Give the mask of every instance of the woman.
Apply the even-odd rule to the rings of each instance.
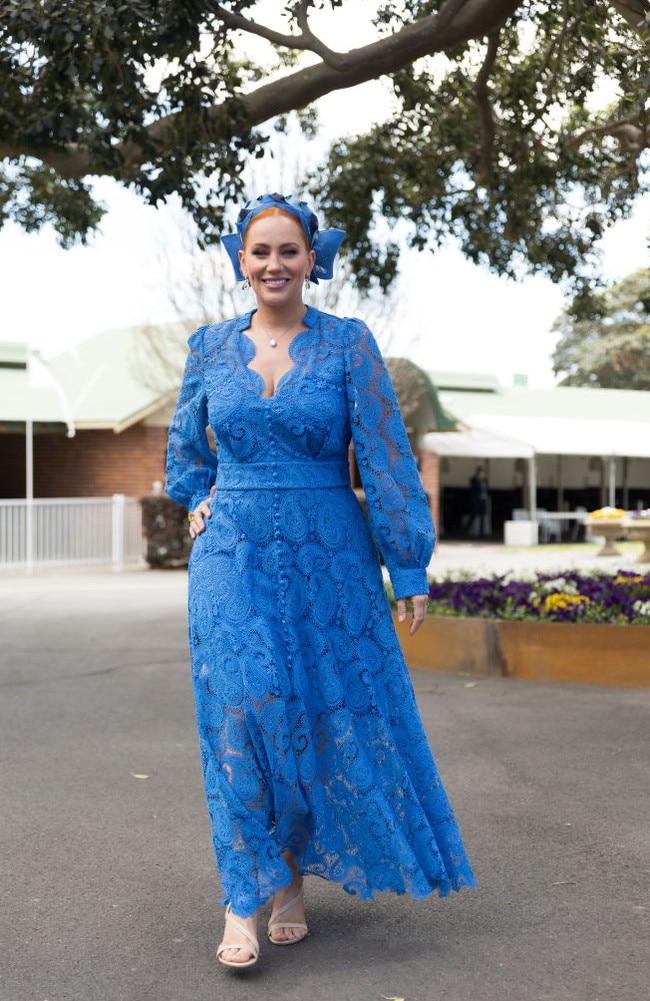
[[[226,965],[243,969],[258,960],[257,911],[268,899],[274,902],[267,935],[274,945],[293,945],[307,935],[302,888],[304,874],[320,875],[367,899],[381,889],[423,897],[435,889],[442,895],[474,882],[451,808],[429,750],[387,601],[375,539],[391,577],[402,623],[412,603],[411,634],[422,624],[427,604],[426,570],[435,541],[431,518],[387,371],[370,332],[358,319],[340,319],[303,305],[303,283],[332,277],[332,263],[344,233],[319,230],[317,218],[305,202],[272,193],[247,204],[238,217],[237,233],[223,238],[237,276],[255,295],[257,308],[236,319],[200,328],[192,337],[180,395],[169,434],[167,492],[190,509],[189,624],[195,698],[206,793],[226,909],[225,932],[216,957]],[[348,449],[352,438],[373,532],[350,486]],[[209,424],[216,441],[216,456],[205,433]]]

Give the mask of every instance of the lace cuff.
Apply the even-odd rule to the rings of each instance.
[[[428,594],[428,586],[427,573],[426,569],[419,568],[410,570],[396,569],[391,573],[391,582],[393,589],[394,597],[397,599],[407,597],[411,597],[415,595]]]

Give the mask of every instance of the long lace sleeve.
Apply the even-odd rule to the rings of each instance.
[[[431,558],[435,541],[435,531],[428,505],[389,375],[373,336],[367,327],[359,320],[348,321],[346,372],[348,391],[348,401],[355,453],[367,502],[368,512],[374,536],[388,569],[396,598],[427,593],[426,569]]]
[[[205,326],[194,333],[188,342],[190,350],[186,363],[181,387],[174,415],[169,429],[167,453],[166,483],[165,488],[170,497],[191,509],[208,496],[211,488],[216,479],[217,458],[210,448],[206,431],[208,423],[207,402],[203,374],[203,345]]]

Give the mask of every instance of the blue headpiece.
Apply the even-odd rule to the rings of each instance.
[[[261,212],[276,207],[294,216],[300,223],[306,235],[310,247],[315,253],[315,261],[309,280],[318,285],[319,279],[330,280],[333,276],[333,263],[341,243],[345,235],[345,231],[336,229],[319,230],[318,218],[308,204],[292,195],[284,196],[277,193],[261,195],[257,198],[247,202],[240,212],[236,223],[237,233],[222,235],[221,240],[228,254],[238,281],[244,280],[239,263],[239,251],[243,249],[243,241],[245,233],[253,218]]]

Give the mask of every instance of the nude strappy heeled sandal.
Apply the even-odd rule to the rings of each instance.
[[[290,922],[282,920],[282,915],[288,912],[298,903],[302,901],[303,897],[303,887],[301,887],[298,893],[290,900],[275,911],[271,916],[268,926],[268,938],[271,943],[278,946],[284,946],[293,945],[304,940],[308,934],[308,928],[306,924],[301,922]],[[279,927],[289,929],[301,929],[305,934],[298,938],[292,938],[284,940],[277,940],[272,937],[273,930]]]
[[[259,955],[259,944],[257,938],[249,932],[245,926],[232,913],[230,903],[226,910],[226,925],[230,924],[240,933],[243,939],[241,942],[221,943],[216,952],[216,957],[219,962],[228,967],[235,969],[242,969],[252,966],[257,962]],[[237,949],[243,950],[251,953],[251,959],[240,962],[225,958],[223,954],[227,951]]]

